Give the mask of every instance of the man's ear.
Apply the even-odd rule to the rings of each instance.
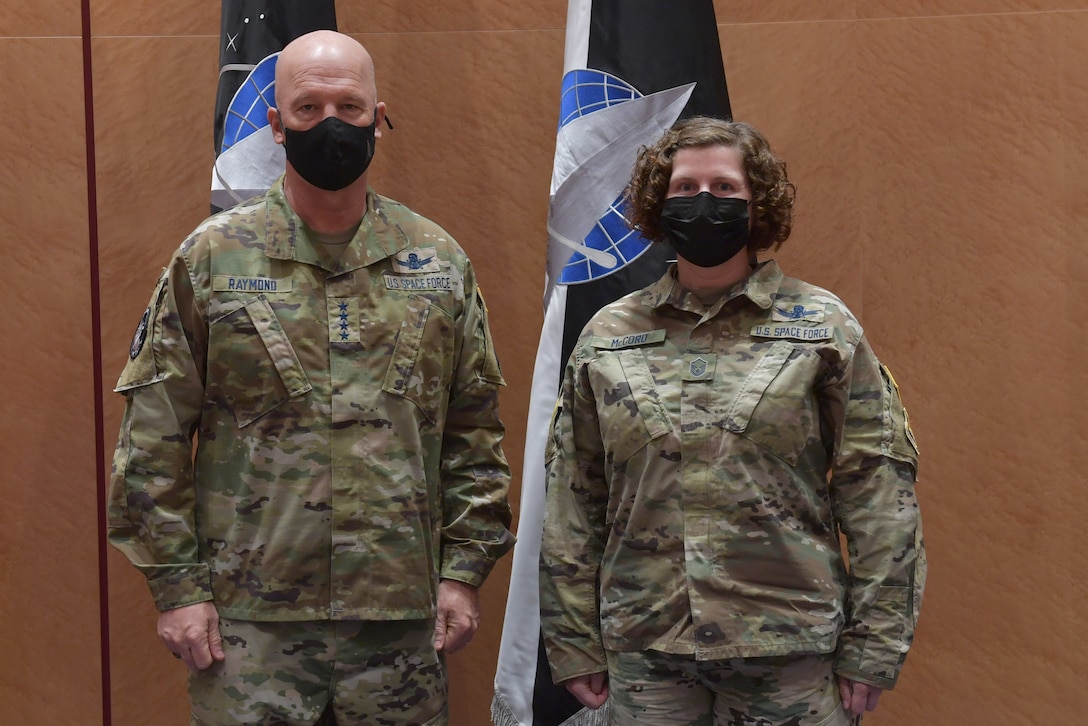
[[[375,138],[380,140],[382,133],[382,126],[385,122],[386,112],[386,104],[383,102],[378,102],[375,107]]]
[[[275,107],[269,107],[267,114],[267,118],[272,131],[274,141],[278,144],[283,144],[285,138],[282,121],[278,111]]]

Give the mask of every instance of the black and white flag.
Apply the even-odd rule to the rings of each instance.
[[[526,441],[518,537],[496,676],[492,716],[496,726],[576,726],[607,723],[607,706],[596,712],[585,709],[563,688],[552,684],[539,634],[538,561],[545,498],[544,449],[564,365],[582,328],[599,308],[660,278],[671,255],[665,246],[652,246],[625,225],[621,200],[639,148],[653,142],[679,119],[700,114],[730,119],[731,113],[712,0],[569,0],[560,111],[550,195],[544,319],[533,376]]]
[[[285,168],[284,150],[273,141],[267,119],[267,109],[274,106],[274,71],[277,54],[287,43],[304,34],[319,29],[336,30],[335,0],[223,0],[221,10],[220,66],[213,127],[216,160],[212,170],[211,203],[213,211],[227,208],[267,190]]]

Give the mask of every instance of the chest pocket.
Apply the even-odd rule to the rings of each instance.
[[[439,423],[447,401],[452,374],[454,334],[452,317],[425,298],[412,296],[406,307],[406,316],[400,327],[383,384],[383,390],[412,401],[433,425]]]
[[[602,355],[587,366],[590,382],[595,394],[602,439],[612,466],[622,464],[651,441],[670,432],[672,428],[668,414],[658,395],[650,368],[641,349],[630,349]]]
[[[727,411],[726,428],[747,438],[792,465],[797,463],[801,453],[810,440],[819,435],[816,405],[815,382],[820,368],[820,357],[814,352],[784,341],[777,341],[761,357],[746,377]]]
[[[249,425],[289,399],[309,392],[312,387],[284,330],[266,298],[260,295],[210,324],[207,372],[208,394],[215,404],[224,403],[233,413],[239,428]]]

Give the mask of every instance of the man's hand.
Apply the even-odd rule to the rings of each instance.
[[[158,621],[157,632],[164,645],[194,673],[209,667],[215,661],[224,661],[224,655],[217,611],[211,602],[202,602],[161,612]]]
[[[873,711],[883,690],[877,687],[849,680],[840,676],[838,680],[839,689],[843,707],[847,712],[856,716],[861,716],[866,711]]]
[[[477,588],[455,580],[444,579],[439,582],[435,631],[435,644],[436,650],[450,654],[454,653],[467,645],[479,626],[479,596]]]
[[[580,703],[589,708],[595,710],[599,708],[607,701],[608,695],[607,673],[601,672],[575,677],[562,682],[567,689]]]

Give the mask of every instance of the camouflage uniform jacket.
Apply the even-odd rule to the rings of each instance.
[[[369,192],[365,218],[337,263],[328,262],[285,200],[280,180],[266,195],[208,219],[184,242],[161,277],[135,337],[117,389],[128,398],[113,465],[108,518],[109,538],[145,575],[159,610],[212,599],[221,615],[242,620],[405,619],[433,617],[439,577],[478,586],[513,543],[507,499],[509,468],[499,445],[504,431],[496,410],[498,386],[503,384],[472,266],[461,248],[441,228],[397,203]]]
[[[658,650],[708,660],[837,651],[836,671],[849,678],[885,688],[893,685],[913,636],[925,573],[920,517],[914,493],[917,452],[894,381],[872,352],[858,323],[840,300],[828,292],[783,275],[773,261],[765,263],[708,308],[676,282],[674,267],[661,280],[600,310],[583,330],[567,366],[547,452],[547,502],[541,560],[541,617],[553,673],[557,681],[605,670],[604,651]],[[847,537],[851,569],[848,574],[839,544],[839,530]]]

